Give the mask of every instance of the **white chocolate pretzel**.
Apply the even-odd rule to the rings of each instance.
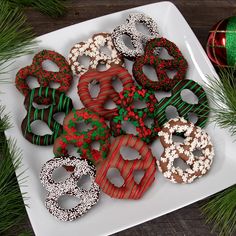
[[[78,43],[75,44],[72,48],[68,57],[69,63],[74,74],[80,76],[90,69],[96,69],[99,64],[103,64],[107,67],[105,68],[108,69],[113,65],[123,65],[123,60],[122,56],[118,53],[114,46],[111,37],[112,36],[108,33],[99,33],[94,35],[92,35],[94,36],[86,41],[85,41]],[[87,68],[79,62],[79,57],[81,57],[82,56],[86,56],[90,57],[89,67]],[[110,55],[101,52],[101,47],[106,47],[110,51]]]
[[[206,132],[199,127],[195,126],[192,122],[188,122],[183,118],[176,118],[170,120],[164,124],[163,129],[159,133],[160,141],[164,147],[164,151],[161,156],[160,161],[157,161],[158,167],[165,177],[174,183],[190,183],[204,175],[210,168],[213,161],[214,153],[213,146],[211,142],[210,137]],[[190,167],[185,170],[174,166],[174,162],[176,158],[180,158]],[[185,138],[184,142],[180,144],[173,141],[172,136],[175,133],[184,133]],[[196,150],[201,150],[201,155],[197,157],[192,153]]]
[[[144,47],[147,41],[154,38],[159,38],[160,36],[157,24],[152,18],[144,14],[138,13],[131,13],[127,19],[126,18],[126,23],[123,24],[115,28],[112,33],[112,38],[115,46],[118,51],[125,57],[130,58],[128,59],[133,59],[144,54]],[[150,33],[150,35],[145,34],[137,30],[136,25],[137,23],[141,23],[145,25],[148,29]],[[132,45],[135,49],[132,49],[126,46],[124,41],[123,39],[123,35],[126,35],[130,37]],[[158,54],[160,50],[155,50],[155,53]]]
[[[83,160],[72,156],[67,156],[61,157],[54,158],[48,161],[44,165],[40,174],[40,179],[43,185],[49,193],[46,198],[45,205],[49,212],[57,218],[63,221],[72,221],[76,219],[86,213],[92,206],[96,204],[99,198],[99,194],[100,190],[98,184],[95,183],[95,167],[86,160],[84,158]],[[74,171],[71,174],[65,181],[61,182],[57,182],[52,179],[52,175],[54,170],[63,166],[70,166],[74,167]],[[59,197],[64,195],[68,195],[76,197],[81,200],[79,204],[73,208],[69,209],[64,209],[58,204]],[[89,175],[91,180],[91,184],[89,189],[84,189],[77,186],[77,181],[84,175]]]

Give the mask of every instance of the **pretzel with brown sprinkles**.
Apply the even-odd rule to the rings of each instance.
[[[167,179],[174,183],[190,183],[206,174],[209,170],[212,164],[214,155],[214,149],[209,135],[203,130],[192,123],[187,121],[183,118],[176,118],[170,120],[164,124],[163,129],[159,133],[160,141],[164,148],[164,152],[163,152],[159,161],[157,161],[160,170]],[[183,143],[175,143],[172,138],[175,133],[184,133],[185,139]],[[176,168],[174,165],[174,161],[178,158],[180,158],[190,167],[184,170],[177,166]],[[197,150],[201,152],[200,156],[196,156],[193,152]]]

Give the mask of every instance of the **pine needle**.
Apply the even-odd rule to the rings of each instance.
[[[222,69],[219,73],[219,78],[209,78],[208,76],[209,83],[205,85],[208,91],[208,94],[213,105],[212,107],[213,115],[213,121],[215,121],[220,127],[224,128],[228,128],[232,136],[236,134],[236,80],[234,74],[234,70],[232,69]]]
[[[218,74],[219,78],[208,78],[208,82],[206,85],[210,99],[212,103],[213,119],[220,127],[229,129],[232,136],[236,135],[236,86],[235,69],[221,69]],[[236,231],[236,185],[235,185],[221,192],[214,195],[210,199],[202,208],[202,210],[206,217],[208,223],[213,223],[213,231],[218,231],[220,236],[228,236],[233,235]]]
[[[62,2],[62,0],[23,0],[7,0],[10,2],[14,4],[14,5],[26,7],[30,7],[30,6],[35,8],[43,13],[53,17],[57,17],[62,15],[65,13],[66,9]]]
[[[34,36],[30,27],[26,26],[26,18],[19,9],[18,7],[13,8],[6,0],[1,0],[0,3],[0,59],[1,65],[4,64],[11,59],[27,54],[32,53],[36,42],[33,40]],[[2,69],[1,67],[1,71],[3,71]]]
[[[213,225],[213,231],[215,231],[219,232],[219,236],[228,236],[233,235],[236,231],[236,187],[235,185],[215,195],[201,208],[207,219],[207,223],[212,223]]]

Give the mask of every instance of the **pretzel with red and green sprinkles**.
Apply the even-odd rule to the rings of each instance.
[[[157,137],[160,130],[157,119],[155,115],[157,111],[157,107],[158,103],[153,92],[146,90],[140,86],[134,86],[124,90],[124,91],[119,94],[120,98],[118,107],[118,111],[115,117],[111,121],[111,125],[112,135],[116,136],[126,134],[125,130],[122,129],[122,125],[124,121],[128,121],[133,124],[136,128],[137,136],[147,143],[151,142]],[[133,101],[143,101],[146,103],[146,107],[142,108],[135,108]],[[149,119],[154,120],[150,127],[144,122]]]
[[[36,77],[38,82],[41,87],[50,87],[50,82],[60,83],[60,86],[56,89],[61,92],[67,92],[71,85],[73,77],[70,67],[68,63],[64,57],[60,54],[54,51],[48,50],[42,50],[34,56],[32,64],[21,69],[17,73],[15,83],[18,90],[25,96],[26,96],[30,93],[31,89],[28,84],[27,79],[30,76]],[[52,61],[58,66],[59,70],[58,72],[50,71],[43,69],[43,62],[47,60]]]
[[[185,77],[188,65],[186,60],[176,45],[172,42],[164,38],[156,38],[151,40],[146,44],[145,51],[145,55],[137,57],[134,63],[133,68],[133,75],[137,82],[145,88],[148,89],[157,91],[161,90],[162,91],[168,91],[173,88],[174,85],[181,80],[183,80]],[[158,81],[152,81],[144,74],[143,69],[144,65],[150,65],[154,68],[158,78]],[[154,53],[156,49],[161,47],[165,48],[169,55],[173,57],[173,59],[163,59],[158,55]],[[170,78],[166,72],[171,70],[172,71],[177,71],[173,78]]]
[[[55,141],[53,149],[55,156],[68,155],[68,151],[67,149],[68,145],[72,145],[76,147],[79,154],[81,158],[88,159],[95,164],[101,160],[106,158],[107,154],[109,150],[110,140],[109,142],[110,135],[110,131],[104,119],[100,117],[95,113],[85,108],[78,110],[72,110],[65,118],[63,124],[64,133]],[[86,125],[91,124],[92,128],[87,131],[81,131],[76,129],[76,125],[81,122],[84,122]],[[100,146],[98,151],[92,148],[92,142],[98,142]]]
[[[26,97],[24,103],[25,107],[27,111],[27,114],[23,120],[21,126],[22,132],[25,138],[32,143],[38,145],[45,146],[53,144],[55,139],[62,133],[63,129],[62,125],[56,121],[54,117],[56,113],[64,112],[66,116],[73,108],[72,100],[63,93],[61,93],[55,89],[50,88],[48,87],[44,88],[43,86],[38,88],[32,89],[30,93]],[[38,120],[45,122],[51,130],[53,134],[39,135],[34,133],[31,127],[32,122]],[[35,107],[35,97],[43,99],[41,101],[45,99],[49,102],[48,107],[42,109]]]

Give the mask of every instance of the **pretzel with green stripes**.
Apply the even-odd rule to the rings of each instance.
[[[203,127],[205,126],[208,119],[209,112],[210,112],[207,96],[203,88],[196,82],[192,80],[181,80],[175,85],[171,91],[172,96],[161,99],[158,105],[157,114],[157,118],[160,126],[163,126],[168,120],[166,114],[166,110],[168,106],[172,106],[176,108],[179,116],[185,118],[183,119],[189,120],[189,116],[192,112],[193,113],[197,116],[198,120],[195,124],[197,126]],[[196,104],[189,103],[183,100],[181,96],[181,93],[184,89],[189,90],[195,94],[198,99],[198,103]]]
[[[55,139],[61,134],[63,130],[62,125],[55,120],[54,117],[55,113],[64,112],[66,116],[73,108],[72,100],[63,93],[61,93],[55,89],[47,87],[40,87],[38,88],[32,89],[30,93],[25,97],[24,105],[27,111],[27,114],[23,120],[21,126],[22,132],[25,138],[30,142],[34,144],[39,145],[45,146],[53,144]],[[38,120],[45,122],[51,130],[53,134],[38,135],[34,133],[31,126],[32,122]],[[41,109],[35,106],[35,98],[39,98],[46,99],[46,100],[50,102],[46,108]]]

